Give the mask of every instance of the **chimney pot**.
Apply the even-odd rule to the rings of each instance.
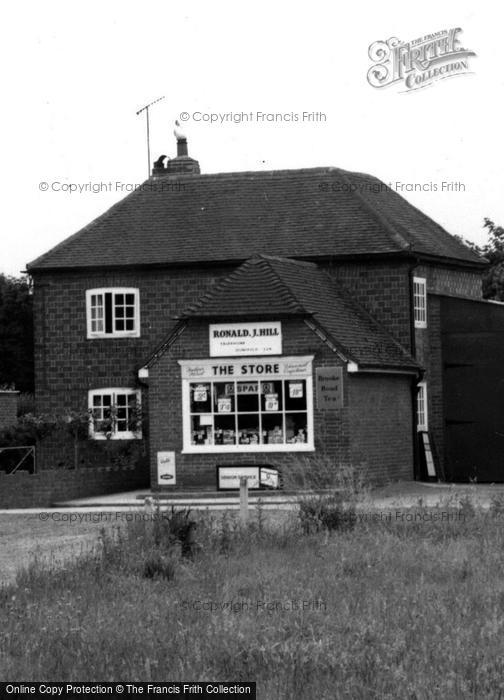
[[[177,157],[186,156],[188,156],[188,152],[187,139],[185,138],[177,138]]]

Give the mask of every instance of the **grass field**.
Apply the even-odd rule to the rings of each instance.
[[[96,549],[52,568],[36,561],[0,592],[0,676],[1,680],[64,681],[202,681],[257,681],[260,699],[409,698],[496,698],[504,696],[504,525],[500,505],[482,514],[465,501],[458,511],[444,509],[408,511],[409,516],[365,515],[348,528],[304,534],[293,514],[273,528],[260,512],[245,530],[231,519],[201,521],[196,531],[198,549],[192,560],[181,556],[180,546],[172,543],[159,521],[134,523],[104,535]]]

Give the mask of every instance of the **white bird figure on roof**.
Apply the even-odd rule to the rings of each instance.
[[[175,128],[173,132],[177,140],[186,140],[186,136],[184,132],[180,129],[181,126],[178,120],[175,120]]]

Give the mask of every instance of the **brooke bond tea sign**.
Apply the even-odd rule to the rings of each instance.
[[[257,355],[282,355],[282,339],[281,322],[256,322],[250,323],[210,324],[209,329],[209,335],[210,357]]]

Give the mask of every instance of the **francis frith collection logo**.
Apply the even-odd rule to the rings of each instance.
[[[402,41],[395,36],[385,41],[377,41],[370,45],[368,52],[369,57],[373,63],[367,74],[367,80],[372,87],[381,88],[396,84],[406,88],[401,92],[408,92],[429,86],[439,80],[469,73],[469,58],[477,54],[460,46],[459,34],[462,28],[454,28],[440,31],[406,42]]]

